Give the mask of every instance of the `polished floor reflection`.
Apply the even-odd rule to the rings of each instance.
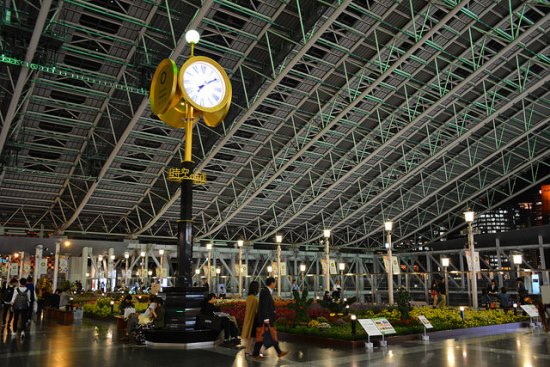
[[[197,350],[153,349],[122,342],[116,332],[114,324],[85,320],[80,324],[67,326],[52,324],[33,325],[31,333],[23,338],[19,335],[14,336],[3,333],[0,348],[0,362],[1,366],[79,367],[98,366],[102,367],[195,366],[201,367],[228,366],[244,367],[251,366],[313,366],[326,367],[349,366],[426,366],[435,367],[442,366],[495,367],[518,366],[525,367],[550,366],[550,335],[538,331],[532,332],[527,328],[499,335],[467,336],[449,339],[432,337],[431,342],[422,342],[418,340],[400,341],[389,340],[388,347],[369,351],[361,347],[352,348],[339,346],[323,347],[310,342],[281,343],[282,348],[291,352],[283,359],[278,360],[274,351],[268,350],[266,359],[262,362],[246,360],[243,350],[219,347]]]

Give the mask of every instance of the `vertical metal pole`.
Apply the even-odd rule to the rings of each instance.
[[[448,267],[445,266],[444,269],[445,284],[446,298],[446,305],[447,307],[450,303],[449,298],[450,300],[450,294],[448,286],[448,271],[447,273]]]
[[[59,258],[60,246],[60,242],[56,242],[55,252],[54,265],[53,283],[52,286],[54,293],[57,288],[58,277],[59,267]]]
[[[543,284],[547,285],[550,284],[550,280],[549,273],[546,269],[546,264],[544,251],[543,244],[543,239],[542,235],[538,235],[540,262],[541,268],[546,270],[542,273],[543,280]]]
[[[387,231],[387,235],[388,251],[387,250],[388,260],[389,264],[387,274],[388,272],[388,303],[389,305],[393,305],[394,301],[393,288],[393,265],[392,250],[391,235],[391,231]]]
[[[478,306],[477,291],[477,282],[476,273],[475,268],[476,270],[475,248],[473,235],[472,224],[471,222],[468,222],[468,238],[471,260],[471,279],[472,301],[472,307],[475,311]]]
[[[82,259],[81,274],[81,281],[83,288],[84,292],[88,289],[87,284],[88,276],[87,278],[88,268],[88,256],[89,252],[88,251],[88,247],[83,247],[82,250],[82,254],[81,261]]]
[[[278,242],[277,251],[277,295],[280,299],[281,295],[281,244],[282,243]]]
[[[239,263],[238,276],[239,274],[238,286],[239,298],[242,298],[243,294],[242,283],[242,247],[239,247]]]
[[[503,286],[503,282],[502,267],[501,259],[500,240],[499,238],[496,238],[495,242],[496,248],[497,260],[498,272],[499,286],[501,287]]]
[[[33,278],[34,285],[36,286],[39,276],[39,267],[42,257],[43,250],[43,246],[41,245],[37,245],[35,249],[35,262]]]
[[[176,286],[188,288],[192,287],[192,255],[193,251],[192,232],[192,202],[193,198],[192,193],[192,188],[193,182],[191,178],[193,174],[192,147],[193,108],[186,104],[185,148],[184,155],[184,159],[181,163],[181,168],[182,172],[186,178],[181,180],[180,191],[181,189],[180,206],[180,218],[178,222],[178,275],[176,279]]]
[[[329,243],[329,239],[327,236],[325,239],[325,259],[326,263],[325,280],[325,291],[329,291],[330,293],[330,254]]]
[[[211,281],[211,250],[208,250],[208,252],[207,257],[208,255],[207,262],[207,282],[209,287],[208,291],[210,292],[212,286]]]
[[[111,292],[113,292],[115,288],[116,284],[116,280],[114,268],[114,248],[109,248],[108,251],[108,257],[107,261],[108,267],[107,266],[108,271],[108,275],[107,277],[110,281],[110,288]]]

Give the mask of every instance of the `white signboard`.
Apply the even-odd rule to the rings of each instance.
[[[369,336],[380,336],[382,335],[380,331],[376,326],[374,322],[370,319],[358,319],[358,321]]]
[[[11,263],[10,266],[10,276],[17,276],[19,272],[19,267],[17,263]]]
[[[330,260],[329,264],[330,274],[333,275],[337,275],[338,273],[336,267],[336,261],[334,260]],[[326,268],[327,270],[326,263],[326,259],[320,259],[323,271],[323,274],[326,274]]]
[[[538,309],[537,309],[535,305],[527,304],[529,305],[520,305],[521,308],[527,313],[529,317],[539,317]]]
[[[395,330],[389,321],[385,318],[374,318],[372,320],[378,329],[383,335],[394,334],[397,332]]]
[[[421,315],[419,315],[418,318],[422,324],[423,324],[426,329],[430,329],[434,327],[433,326],[425,316]]]
[[[392,256],[392,273],[395,275],[399,275],[401,271],[399,264],[398,258],[396,256]],[[386,273],[389,267],[388,260],[388,256],[383,256],[384,265],[386,270]]]
[[[39,262],[39,267],[38,269],[39,275],[46,274],[47,274],[48,260],[46,259],[40,259]]]
[[[281,262],[281,276],[286,276],[287,274],[287,266],[286,262]],[[272,268],[273,274],[278,274],[278,269],[277,262],[272,262]]]

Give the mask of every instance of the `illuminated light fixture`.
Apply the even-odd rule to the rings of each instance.
[[[195,272],[196,275],[199,275],[200,273],[200,269],[196,269]]]
[[[64,242],[64,246],[67,247],[69,247],[71,244],[71,242],[67,240]]]
[[[195,30],[190,30],[186,32],[185,37],[187,43],[192,44],[196,44],[199,42],[200,38],[200,37],[199,33]]]
[[[103,261],[103,255],[98,255],[98,261],[101,262]]]
[[[324,229],[323,232],[323,237],[325,238],[329,238],[331,233],[331,230],[329,229]]]
[[[475,213],[472,211],[468,211],[464,212],[465,221],[468,223],[472,223],[474,220]]]
[[[306,266],[305,264],[301,264],[300,266],[300,270],[301,272],[305,272],[306,270]]]
[[[273,269],[272,266],[268,266],[267,269],[268,272],[271,273],[272,273]]]
[[[146,252],[145,251],[141,251],[140,254],[141,257],[145,257],[146,256]]]
[[[128,259],[130,255],[129,252],[125,252],[124,254],[124,258],[127,259]]]
[[[283,236],[281,235],[276,235],[276,242],[280,244],[281,243],[282,243]]]
[[[159,249],[159,255],[162,256],[164,255],[165,250],[163,249]]]
[[[340,271],[344,271],[346,266],[346,264],[344,263],[340,263],[338,264],[339,268]]]
[[[450,265],[450,258],[446,257],[442,257],[441,260],[441,262],[442,266],[446,268],[447,267]]]
[[[215,271],[217,272],[215,273],[219,275],[221,273],[221,269],[218,267],[218,269],[217,267]]]
[[[238,247],[243,247],[244,243],[244,241],[242,240],[238,240],[237,243]]]
[[[513,259],[513,263],[516,265],[521,265],[523,260],[523,255],[521,253],[517,253],[512,255]]]
[[[384,225],[385,231],[391,232],[393,228],[393,222],[391,221],[387,221],[383,223],[385,224]]]
[[[206,246],[207,251],[208,250],[212,250],[213,244],[212,243],[208,243]]]

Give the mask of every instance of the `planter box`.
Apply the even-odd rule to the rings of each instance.
[[[73,320],[74,320],[74,316],[72,311],[64,311],[57,309],[52,308],[48,308],[44,310],[44,314],[46,318],[60,323],[66,325],[72,324]]]

